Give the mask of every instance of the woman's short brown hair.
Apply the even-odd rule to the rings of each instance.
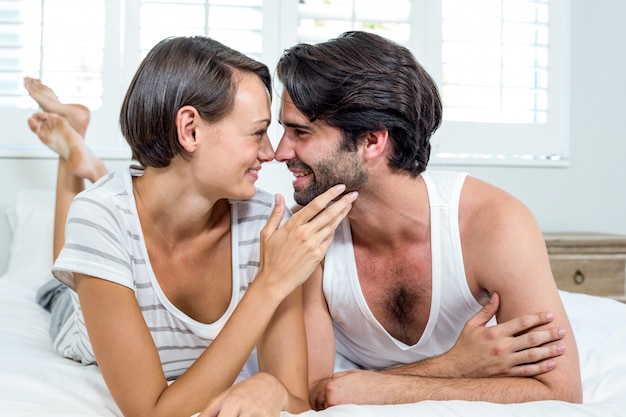
[[[267,66],[213,39],[199,37],[177,37],[164,39],[152,48],[140,65],[128,89],[121,108],[120,117],[121,130],[132,151],[132,157],[144,167],[166,167],[178,153],[188,158],[187,152],[179,145],[175,121],[177,111],[184,106],[194,106],[204,120],[211,122],[219,121],[232,111],[237,88],[237,72],[255,73],[260,77],[271,96],[271,77]]]

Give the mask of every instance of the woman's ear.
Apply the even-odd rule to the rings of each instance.
[[[375,131],[367,133],[364,144],[363,149],[363,158],[366,160],[372,160],[377,158],[384,154],[387,143],[389,139],[389,134],[387,130],[383,130],[379,131]]]
[[[194,152],[197,146],[196,135],[196,126],[200,118],[196,109],[192,106],[183,106],[178,111],[176,115],[176,124],[178,137],[178,141],[185,150],[190,153]]]

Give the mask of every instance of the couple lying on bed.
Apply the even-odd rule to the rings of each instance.
[[[292,413],[344,403],[393,403],[455,399],[513,402],[553,399],[581,402],[581,388],[576,343],[552,276],[542,236],[529,210],[505,192],[464,174],[426,170],[431,136],[441,123],[441,102],[435,84],[406,48],[369,33],[351,32],[319,45],[298,45],[286,51],[278,63],[277,76],[282,85],[279,120],[285,131],[275,152],[269,141],[271,86],[268,67],[212,40],[198,37],[166,39],[154,47],[140,65],[123,102],[119,123],[137,164],[111,174],[84,143],[90,113],[84,106],[61,103],[50,88],[27,77],[26,88],[44,111],[29,118],[29,126],[59,157],[56,205],[53,280],[40,291],[40,303],[52,311],[51,330],[56,348],[63,356],[98,366],[123,415],[235,415]],[[294,196],[301,209],[291,216],[282,197],[257,190],[255,184],[262,163],[274,159],[285,162],[294,176]],[[334,374],[336,353],[354,368]],[[486,326],[494,314],[500,325]],[[84,191],[84,179],[95,183]],[[259,366],[252,376],[245,371]]]

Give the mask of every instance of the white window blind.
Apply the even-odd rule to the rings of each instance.
[[[14,105],[26,105],[25,93],[22,87],[22,74],[26,73],[44,76],[67,100],[78,99],[93,107],[100,107],[102,97],[102,68],[105,33],[104,18],[104,0],[1,0],[0,5],[0,41],[2,89],[2,104],[5,108]]]
[[[257,59],[261,59],[262,52],[263,0],[189,0],[185,1],[145,0],[141,2],[140,19],[140,44],[143,56],[155,44],[163,38],[174,35],[181,36],[203,35],[212,37],[244,53]]]
[[[207,35],[213,37],[257,59],[262,57],[263,0],[255,0],[0,0],[0,53],[4,57],[0,62],[0,102],[3,124],[8,127],[0,139],[0,156],[55,156],[27,129],[26,120],[37,106],[23,87],[23,76],[39,78],[52,87],[63,102],[77,102],[87,105],[91,111],[91,120],[87,135],[91,146],[104,158],[129,158],[130,153],[118,129],[118,112],[127,86],[141,60],[150,48],[165,37],[176,36]]]
[[[568,1],[545,0],[442,0],[441,15],[441,45],[438,65],[441,69],[440,85],[444,104],[444,124],[433,140],[435,160],[451,160],[484,163],[558,163],[566,160],[568,155],[568,102],[569,62],[567,30]]]
[[[444,102],[444,123],[433,139],[432,162],[553,161],[567,158],[568,94],[568,36],[569,2],[563,0],[352,0],[0,0],[0,120],[4,127],[0,140],[0,156],[53,156],[26,127],[26,120],[36,107],[23,88],[23,76],[38,77],[54,88],[62,101],[85,103],[92,111],[92,122],[87,134],[91,145],[104,157],[128,157],[126,146],[119,134],[117,119],[123,94],[140,61],[154,44],[165,37],[183,35],[207,35],[264,62],[272,69],[283,50],[297,42],[321,42],[348,30],[365,30],[374,32],[409,47],[438,83]],[[280,133],[276,131],[272,138],[275,144]]]
[[[411,30],[409,21],[411,6],[411,0],[387,0],[383,4],[376,0],[301,0],[298,6],[299,19],[298,34],[298,42],[318,43],[335,37],[343,32],[351,30],[367,30],[379,34],[402,44],[407,44]]]
[[[28,130],[26,123],[27,118],[37,106],[23,87],[24,75],[44,79],[65,102],[82,102],[97,113],[102,107],[105,96],[103,78],[105,39],[105,0],[1,0],[0,5],[0,53],[3,58],[0,62],[0,95],[1,121],[4,127],[0,142],[0,154],[14,154],[27,156],[45,153],[45,149]],[[96,115],[94,125],[98,124]]]
[[[443,0],[442,18],[442,50],[443,94],[446,104],[446,119],[451,121],[519,123],[547,123],[548,60],[548,1],[502,1],[484,0],[468,2],[464,0]]]
[[[567,159],[567,103],[568,61],[567,20],[569,16],[566,0],[456,0],[388,1],[383,8],[379,2],[368,0],[301,0],[299,7],[298,40],[315,43],[333,37],[346,30],[365,30],[380,34],[410,48],[438,83],[444,104],[444,122],[433,138],[433,162],[490,163],[538,163]]]

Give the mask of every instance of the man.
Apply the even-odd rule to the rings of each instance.
[[[301,44],[287,50],[278,63],[277,75],[284,88],[279,119],[285,130],[276,152],[276,159],[285,162],[294,176],[295,201],[302,206],[331,186],[341,182],[360,194],[347,218],[339,227],[324,262],[324,271],[305,283],[305,311],[309,344],[310,398],[316,409],[343,403],[402,403],[429,400],[465,399],[507,403],[551,399],[580,402],[582,397],[577,348],[569,322],[554,283],[542,235],[531,213],[522,203],[498,188],[460,173],[426,170],[430,152],[430,138],[441,122],[442,105],[434,82],[407,49],[373,34],[350,31],[338,38],[315,46]],[[336,351],[362,369],[332,374]],[[495,312],[499,326],[484,327]]]

